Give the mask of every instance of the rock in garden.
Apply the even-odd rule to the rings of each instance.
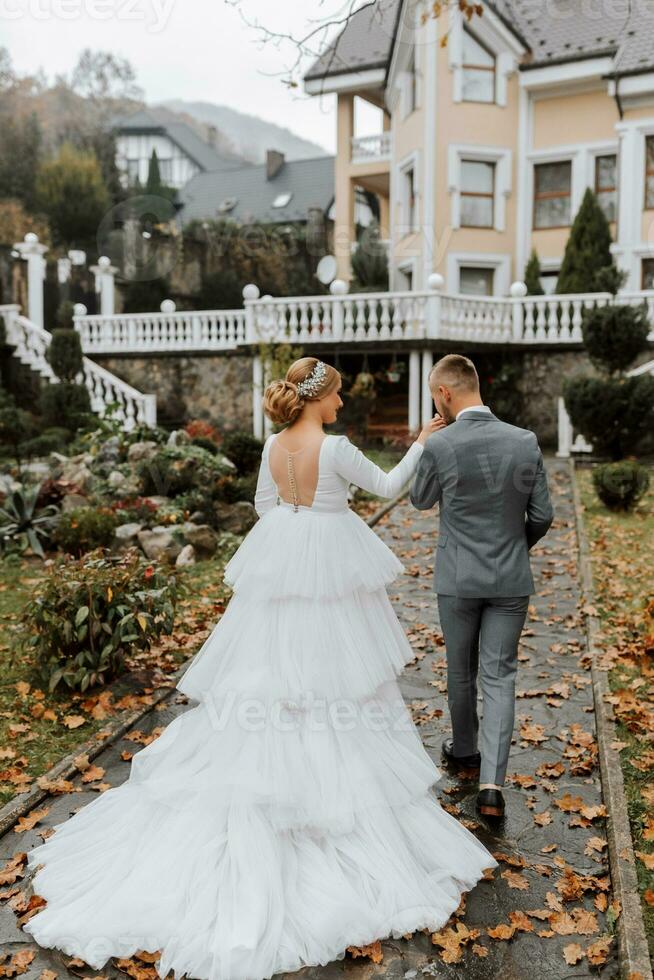
[[[191,440],[189,434],[184,430],[175,430],[170,433],[167,442],[167,446],[172,447],[176,447],[190,444]]]
[[[0,494],[6,495],[15,490],[20,488],[21,484],[15,480],[10,474],[0,474]]]
[[[153,441],[143,441],[133,443],[129,448],[127,456],[129,464],[136,464],[153,458],[156,454],[159,448],[158,444]]]
[[[61,503],[61,508],[62,512],[67,512],[84,507],[89,507],[90,503],[87,497],[81,494],[75,493],[70,493],[64,497]]]
[[[177,558],[182,549],[182,545],[176,538],[171,530],[163,526],[156,526],[149,530],[143,530],[138,533],[137,538],[139,544],[146,556],[151,559],[163,558],[173,561]]]
[[[34,461],[22,466],[22,472],[23,476],[27,476],[31,482],[38,482],[49,478],[51,474],[51,468],[47,462],[39,461]]]
[[[126,476],[118,470],[114,470],[108,475],[107,482],[110,488],[115,490],[120,489],[124,489],[128,481]]]
[[[104,442],[100,448],[95,458],[95,462],[99,464],[115,464],[118,460],[120,456],[120,441],[117,436],[113,436]]]
[[[189,522],[182,526],[182,530],[183,536],[186,543],[192,545],[199,558],[208,558],[215,554],[218,547],[218,537],[215,531],[209,525],[194,525]]]
[[[132,522],[121,525],[115,529],[114,535],[113,550],[118,553],[138,544],[138,536],[143,528],[143,524]]]
[[[63,465],[60,475],[60,479],[65,482],[73,484],[82,492],[88,491],[92,486],[94,479],[93,475],[89,468],[83,463],[70,459]]]
[[[214,510],[218,527],[223,531],[228,531],[235,534],[244,534],[256,523],[257,514],[253,505],[247,501],[239,501],[233,504],[215,503]]]
[[[175,563],[177,567],[187,567],[195,564],[196,560],[195,550],[192,544],[187,544],[182,549],[177,558]]]

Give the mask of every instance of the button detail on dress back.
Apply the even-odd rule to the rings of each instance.
[[[292,454],[287,454],[287,465],[289,484],[293,499],[293,506],[294,512],[298,513],[298,503],[297,486],[295,476],[295,472],[293,462]]]

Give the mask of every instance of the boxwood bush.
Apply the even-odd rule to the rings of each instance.
[[[38,679],[52,691],[60,687],[82,691],[109,682],[125,670],[127,656],[136,652],[147,652],[156,638],[172,632],[177,598],[177,583],[175,577],[155,563],[146,560],[134,548],[120,556],[112,557],[102,550],[89,553],[81,559],[64,558],[54,563],[45,582],[22,612],[23,650],[35,657]]]
[[[200,446],[192,445],[164,447],[152,458],[140,464],[138,470],[142,485],[142,492],[145,496],[160,495],[175,497],[195,489],[200,489],[211,496],[217,481],[222,477],[230,475],[234,472],[223,460]]]
[[[618,511],[627,511],[632,510],[648,489],[650,480],[648,471],[645,466],[630,460],[600,465],[595,468],[592,475],[594,487],[598,496],[608,509]]]
[[[113,540],[115,529],[119,522],[117,515],[110,508],[80,507],[62,513],[53,536],[53,542],[66,553],[78,556],[101,547],[109,547]]]

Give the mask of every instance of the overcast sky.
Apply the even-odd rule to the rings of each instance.
[[[22,73],[42,68],[51,80],[57,73],[69,73],[83,48],[109,50],[131,61],[148,103],[173,98],[210,101],[256,115],[285,126],[333,153],[335,146],[335,97],[309,98],[300,90],[291,90],[280,80],[296,52],[292,45],[261,44],[258,33],[244,24],[238,9],[225,0],[0,0],[0,42],[8,48],[15,68]],[[250,0],[241,0],[241,9],[250,21],[258,21],[279,32],[291,32],[295,37],[307,30],[312,18],[343,14],[353,0]]]

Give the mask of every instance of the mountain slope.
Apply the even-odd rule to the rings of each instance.
[[[298,136],[290,130],[252,115],[242,113],[229,107],[206,102],[173,99],[159,103],[160,106],[176,113],[182,113],[194,117],[198,122],[216,127],[218,131],[228,138],[236,154],[254,163],[263,163],[267,149],[274,149],[281,151],[291,160],[305,159],[327,154],[327,149]]]

